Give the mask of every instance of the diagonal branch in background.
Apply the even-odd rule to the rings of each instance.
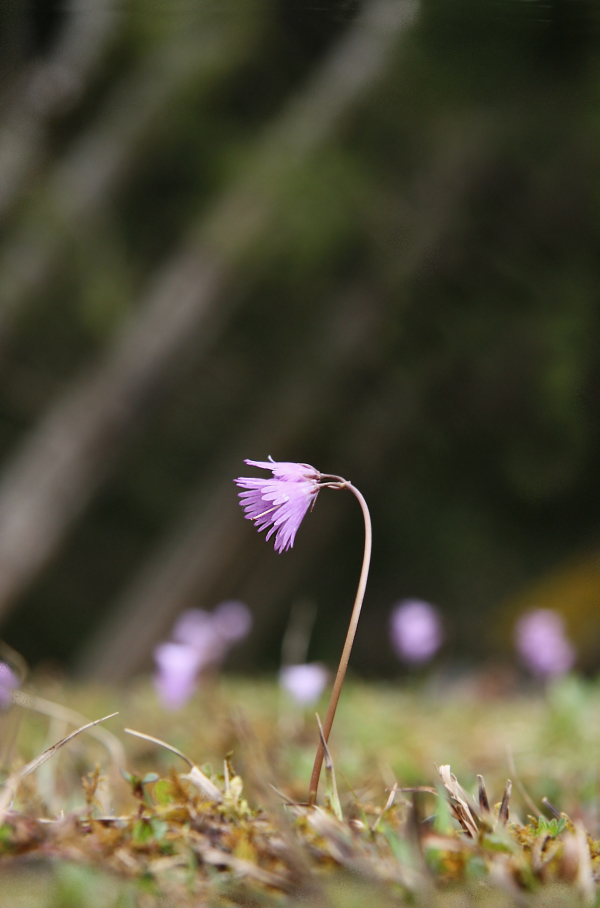
[[[270,396],[264,395],[250,415],[245,429],[234,445],[228,445],[226,458],[220,459],[213,474],[203,478],[179,523],[156,551],[152,551],[131,584],[118,599],[108,619],[79,659],[79,673],[99,680],[117,682],[130,676],[145,665],[156,642],[165,634],[176,615],[188,604],[213,601],[215,596],[231,596],[232,589],[243,587],[250,597],[257,573],[261,575],[261,598],[256,597],[254,612],[258,633],[253,635],[255,647],[259,636],[269,631],[276,611],[272,608],[294,586],[306,565],[323,542],[330,526],[323,518],[291,558],[280,558],[269,568],[271,580],[265,597],[263,575],[253,556],[250,560],[244,554],[255,541],[240,517],[232,481],[244,457],[252,452],[300,449],[316,420],[325,420],[339,404],[340,391],[374,337],[381,336],[384,321],[381,303],[369,292],[354,289],[336,302],[329,314],[322,317],[311,348],[304,351],[273,386]],[[306,361],[312,364],[307,373]]]
[[[50,410],[28,437],[12,463],[5,467],[0,483],[0,613],[5,612],[13,600],[50,556],[118,457],[122,445],[143,422],[151,406],[152,396],[158,396],[168,376],[172,374],[190,340],[201,334],[204,344],[212,338],[206,319],[226,312],[223,306],[219,313],[212,311],[224,284],[223,269],[214,261],[201,257],[196,249],[189,249],[178,257],[160,277],[141,310],[121,332],[102,363],[79,379]]]
[[[0,251],[0,341],[5,343],[11,323],[27,302],[43,291],[71,249],[74,238],[89,229],[110,203],[137,165],[140,151],[151,136],[156,135],[171,106],[176,103],[190,84],[202,80],[208,91],[218,76],[229,73],[252,45],[251,34],[241,35],[239,30],[206,27],[199,39],[195,34],[188,40],[162,46],[140,63],[133,73],[117,86],[89,130],[75,141],[46,177],[42,190],[36,195]],[[3,171],[2,147],[0,138],[0,187],[9,179],[9,171]],[[2,192],[0,188],[0,218],[2,214]]]
[[[46,149],[49,123],[54,116],[63,114],[75,106],[83,95],[88,83],[101,63],[115,34],[118,16],[113,0],[75,0],[67,6],[69,14],[53,50],[46,59],[30,63],[20,77],[17,85],[10,85],[10,99],[3,97],[0,108],[9,108],[0,122],[0,222],[7,215],[25,189],[31,177],[35,172]]]
[[[271,216],[277,209],[277,198],[256,195],[256,175],[252,170],[206,219],[198,237],[191,239],[160,272],[153,285],[97,367],[79,378],[61,399],[51,407],[4,472],[0,484],[0,615],[5,615],[57,548],[112,466],[126,442],[147,417],[150,398],[176,374],[182,360],[193,348],[196,356],[212,341],[229,312],[222,299],[227,277],[247,249],[256,242],[256,233],[268,230]],[[302,98],[294,100],[275,128],[260,142],[253,161],[272,160],[290,171],[307,164],[309,152],[332,136],[346,115],[380,75],[400,34],[413,20],[415,5],[397,0],[374,0],[355,22],[314,77]],[[250,219],[230,219],[239,210],[251,211]]]

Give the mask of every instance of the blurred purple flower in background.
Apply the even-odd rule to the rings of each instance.
[[[576,659],[576,650],[566,636],[562,617],[557,613],[548,609],[537,609],[526,613],[518,621],[515,628],[515,645],[521,662],[533,675],[544,678],[566,674],[573,666]]]
[[[185,704],[195,691],[197,676],[201,666],[202,656],[193,646],[182,643],[172,642],[167,642],[159,645],[155,648],[154,655],[157,666],[157,671],[154,677],[155,688],[164,706],[170,709],[179,709]]]
[[[19,686],[19,681],[16,675],[10,667],[5,662],[0,662],[0,710],[5,710],[9,708],[12,702],[13,697],[13,693]]]
[[[390,621],[391,638],[393,647],[398,657],[407,663],[416,665],[429,661],[439,649],[443,640],[442,622],[438,610],[427,602],[419,600],[402,600],[392,610]]]
[[[191,647],[197,652],[202,663],[207,663],[211,661],[220,661],[224,643],[215,626],[213,615],[205,610],[192,608],[181,613],[174,626],[172,633],[172,640]]]
[[[213,616],[214,627],[222,639],[231,643],[236,642],[244,638],[249,632],[252,626],[253,619],[249,609],[243,602],[235,600],[229,600],[220,604],[216,609]]]
[[[260,478],[240,477],[233,481],[245,491],[239,493],[240,502],[246,513],[246,518],[254,521],[259,532],[268,527],[267,540],[276,532],[274,548],[280,553],[292,547],[298,529],[309,507],[314,504],[320,488],[319,484],[322,474],[310,465],[290,462],[276,462],[271,459],[265,462],[246,460],[245,464],[272,471],[273,477],[268,479]]]
[[[250,631],[252,624],[252,614],[244,603],[232,600],[221,603],[212,613],[199,609],[187,609],[178,618],[173,629],[171,641],[159,644],[154,651],[157,668],[154,678],[155,688],[164,706],[169,709],[180,709],[194,693],[202,672],[218,666],[226,656],[231,646],[243,639]]]
[[[284,666],[280,669],[279,676],[280,686],[300,705],[309,705],[316,702],[320,698],[329,679],[329,670],[320,663],[308,663],[306,664],[297,664]]]

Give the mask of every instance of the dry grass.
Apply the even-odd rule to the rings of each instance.
[[[41,908],[143,908],[154,905],[341,906],[419,905],[458,908],[465,906],[569,906],[598,904],[597,881],[600,877],[597,762],[600,745],[600,689],[569,678],[543,695],[482,696],[480,681],[416,690],[354,684],[345,691],[322,781],[320,807],[311,810],[303,804],[318,732],[315,721],[282,701],[273,683],[225,680],[207,688],[179,715],[163,713],[146,683],[125,691],[71,688],[45,683],[43,701],[34,693],[2,718],[5,778],[0,797],[1,906]],[[119,715],[72,737],[81,716],[106,715],[118,707]],[[123,733],[131,725],[141,736]],[[52,745],[69,736],[60,749]]]

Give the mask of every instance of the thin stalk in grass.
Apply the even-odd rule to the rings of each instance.
[[[327,744],[334,719],[346,673],[360,615],[365,593],[370,563],[372,544],[372,528],[369,510],[362,493],[348,481],[339,478],[339,484],[328,485],[328,487],[349,489],[359,501],[363,514],[365,526],[365,539],[363,559],[357,592],[344,645],[323,726],[323,739]],[[316,755],[309,787],[308,799],[309,805],[315,805],[324,754],[323,743],[320,739]]]
[[[249,465],[271,471],[273,477],[267,478],[240,477],[234,481],[243,490],[239,494],[246,518],[252,520],[259,530],[267,529],[266,540],[275,535],[275,550],[281,553],[292,547],[299,526],[308,509],[314,507],[318,493],[322,488],[349,489],[358,500],[363,513],[365,525],[365,541],[363,561],[358,588],[347,634],[323,727],[323,740],[327,744],[341,692],[364,598],[370,562],[372,543],[372,532],[369,511],[364,497],[352,483],[339,476],[321,473],[309,464],[290,462],[276,462],[271,458],[267,461],[244,461]],[[324,753],[323,744],[321,740],[318,747],[309,788],[309,805],[315,804]]]

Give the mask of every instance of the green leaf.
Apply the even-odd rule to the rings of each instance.
[[[151,829],[154,836],[154,839],[158,842],[162,840],[167,832],[169,827],[167,822],[164,821],[157,818],[151,818],[150,823]]]
[[[159,779],[154,786],[153,791],[153,796],[156,803],[162,806],[166,806],[174,801],[174,788],[172,782],[168,779]]]
[[[561,817],[560,819],[554,818],[549,820],[541,815],[538,821],[537,831],[536,829],[537,835],[546,835],[551,838],[555,838],[562,833],[566,826],[566,817]]]
[[[132,835],[133,842],[138,845],[145,844],[154,837],[154,832],[150,821],[146,819],[139,819],[134,825]]]

